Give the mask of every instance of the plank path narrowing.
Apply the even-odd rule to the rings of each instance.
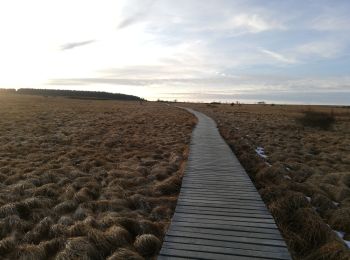
[[[215,122],[210,118],[199,112],[185,108],[198,118],[198,122],[192,134],[189,156],[176,209],[162,246],[158,259],[216,259],[291,259],[285,243],[273,219],[252,182],[234,154],[220,135]]]

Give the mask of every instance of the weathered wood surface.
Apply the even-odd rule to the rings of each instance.
[[[187,164],[177,205],[170,227],[167,233],[158,259],[243,259],[291,259],[284,241],[273,219],[247,174],[229,147],[221,137],[214,121],[210,118],[201,113],[187,109],[198,118],[198,123],[193,132],[190,147],[189,159]]]

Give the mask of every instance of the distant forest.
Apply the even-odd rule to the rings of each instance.
[[[67,90],[45,89],[38,89],[22,88],[17,90],[15,89],[0,89],[0,93],[7,93],[18,94],[29,95],[52,96],[56,96],[72,98],[83,99],[91,99],[112,100],[116,100],[137,101],[142,100],[141,98],[136,96],[117,93],[113,93],[93,91],[85,91]]]

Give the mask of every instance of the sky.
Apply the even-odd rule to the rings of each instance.
[[[264,101],[272,103],[335,104],[350,105],[350,1],[345,0],[175,0],[22,0],[0,1],[0,88],[38,88],[92,90],[138,95],[149,100],[165,100],[194,101],[251,102]]]

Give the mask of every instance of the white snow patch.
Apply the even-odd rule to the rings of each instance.
[[[346,244],[349,249],[350,247],[350,241],[346,240],[343,239],[344,243]]]
[[[344,239],[345,232],[341,231],[333,230],[338,236],[338,237],[342,239],[345,244],[346,244],[349,249],[350,247],[350,241]]]
[[[288,167],[284,168],[288,171],[290,171],[292,170]]]
[[[334,201],[332,201],[334,205],[338,207],[339,203]]]
[[[309,201],[307,202],[311,202],[311,197],[305,196],[305,198]]]
[[[258,155],[263,158],[266,159],[267,157],[265,154],[264,148],[260,147],[257,147],[255,150]]]
[[[286,179],[292,180],[291,179],[291,177],[287,175],[282,176]]]

